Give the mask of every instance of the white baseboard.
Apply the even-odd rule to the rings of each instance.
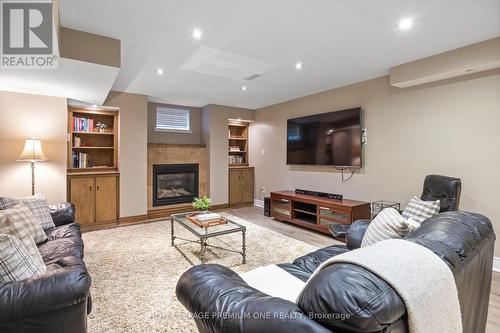
[[[264,206],[264,202],[263,200],[255,199],[254,200],[254,206],[260,207],[263,208]]]
[[[493,262],[493,271],[498,272],[500,272],[500,257],[494,257]]]

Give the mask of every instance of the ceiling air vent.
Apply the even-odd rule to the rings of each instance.
[[[243,80],[247,81],[251,81],[258,78],[262,76],[263,75],[257,74],[253,74],[253,75],[246,77],[243,78]]]

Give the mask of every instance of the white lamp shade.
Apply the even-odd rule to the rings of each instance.
[[[25,144],[22,152],[17,161],[28,161],[32,162],[41,161],[45,161],[46,159],[43,152],[41,144],[41,141],[37,139],[27,139],[26,141],[25,139]]]

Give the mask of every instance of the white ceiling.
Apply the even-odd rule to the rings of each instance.
[[[120,39],[122,43],[122,68],[113,86],[114,90],[145,94],[152,100],[194,106],[203,106],[210,103],[252,108],[256,108],[386,74],[392,66],[495,37],[500,35],[500,0],[253,0],[154,0],[142,1],[120,0],[60,0],[60,17],[63,26]],[[404,17],[415,18],[414,26],[408,31],[398,31],[397,22]],[[259,70],[263,76],[250,82],[243,81],[239,74]],[[201,41],[194,41],[189,34],[194,27],[198,27],[204,32]],[[304,69],[298,73],[293,66],[298,60],[304,64]],[[165,75],[160,76],[155,73],[157,67],[165,68]],[[248,87],[247,91],[240,90],[244,84]]]
[[[0,70],[0,90],[10,91],[24,93],[64,97],[86,102],[90,104],[103,104],[118,74],[119,68],[112,67],[64,58],[59,58],[58,63],[58,68],[53,70],[43,70],[39,69],[29,70]]]

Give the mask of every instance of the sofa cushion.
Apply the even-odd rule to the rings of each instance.
[[[49,206],[43,194],[38,194],[33,196],[21,198],[16,198],[0,197],[0,209],[7,209],[13,206],[12,204],[19,204],[24,206],[30,209],[39,224],[44,230],[50,228],[55,227],[54,223],[51,216]]]
[[[71,224],[53,228],[48,230],[48,241],[40,245],[38,249],[45,263],[50,263],[65,257],[72,256],[82,259],[84,254],[84,244],[81,235],[79,224]]]
[[[29,252],[22,242],[15,236],[7,234],[0,234],[0,283],[6,283],[14,281],[21,281],[32,277],[36,275],[43,274],[46,270],[45,265],[36,261]]]
[[[58,227],[52,228],[49,229],[45,231],[48,237],[48,241],[64,238],[68,238],[81,239],[81,236],[80,225],[76,223],[69,223],[71,224],[66,224]]]
[[[422,200],[415,196],[410,201],[406,207],[401,215],[405,218],[414,220],[420,224],[428,218],[432,217],[440,212],[440,200],[430,201],[426,201]]]
[[[328,259],[339,254],[349,251],[346,246],[342,245],[334,245],[332,246],[326,247],[310,253],[300,257],[294,260],[293,264],[301,269],[306,272],[312,273],[322,263]]]
[[[13,236],[17,238],[24,246],[27,250],[34,262],[38,265],[45,266],[41,256],[38,250],[34,240],[28,229],[24,227],[24,225],[20,223],[15,223],[11,220],[7,214],[2,214],[0,211],[0,234],[8,234]]]
[[[6,216],[11,223],[21,226],[27,230],[37,245],[43,242],[47,239],[47,236],[39,224],[37,220],[30,209],[22,205],[18,204],[6,210],[0,210],[0,216]]]
[[[403,237],[411,231],[419,227],[419,223],[415,222],[411,219],[407,219],[400,215],[400,214],[395,208],[386,208],[379,213],[368,226],[362,240],[361,247],[366,247],[387,239],[398,239]]]

